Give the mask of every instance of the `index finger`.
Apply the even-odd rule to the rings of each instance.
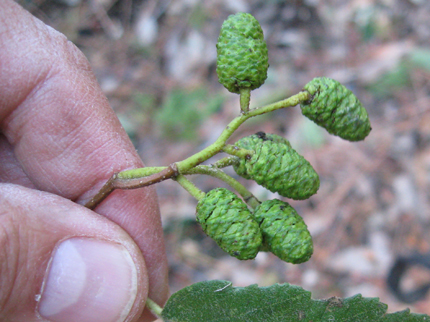
[[[98,85],[87,60],[79,50],[61,34],[39,21],[12,1],[7,0],[0,3],[0,42],[3,46],[0,55],[0,128],[12,147],[16,158],[24,171],[36,188],[54,193],[82,204],[94,195],[104,182],[116,171],[144,166]],[[95,210],[123,227],[133,238],[141,249],[149,271],[150,297],[161,303],[167,295],[167,267],[159,212],[155,192],[151,187],[132,191],[115,191]]]

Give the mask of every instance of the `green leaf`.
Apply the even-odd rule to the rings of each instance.
[[[385,322],[408,322],[425,321],[429,321],[429,316],[425,314],[411,314],[409,309],[405,310],[390,314],[386,314],[380,321]]]
[[[387,310],[387,305],[382,303],[376,298],[364,298],[360,295],[356,295],[347,299],[333,298],[326,300],[327,306],[324,315],[318,321],[379,321]]]
[[[430,321],[430,317],[423,314],[412,314],[407,310],[386,315],[387,306],[375,298],[364,298],[360,295],[344,299],[334,297],[327,300],[312,300],[310,292],[304,290],[300,287],[288,284],[277,284],[267,287],[260,287],[253,285],[246,287],[233,287],[229,281],[215,280],[196,283],[173,294],[162,311],[162,318],[167,322],[239,322],[243,321],[252,322],[305,321],[310,322],[369,321],[394,322],[403,321],[409,322]]]

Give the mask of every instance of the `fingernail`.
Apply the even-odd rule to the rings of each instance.
[[[85,321],[124,321],[129,313],[137,294],[137,270],[130,254],[123,246],[115,243],[87,238],[71,238],[60,243],[54,253],[43,284],[38,310],[41,316],[53,322]]]

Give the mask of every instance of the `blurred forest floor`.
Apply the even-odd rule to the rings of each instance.
[[[303,217],[314,237],[315,251],[310,261],[300,265],[287,264],[270,254],[260,253],[254,261],[240,261],[225,254],[204,234],[194,220],[196,201],[174,182],[168,181],[157,185],[168,253],[171,289],[175,291],[194,282],[210,279],[228,279],[237,287],[256,283],[262,286],[286,282],[299,285],[312,292],[314,298],[343,297],[360,293],[364,296],[377,297],[389,305],[390,312],[410,307],[413,312],[430,314],[430,293],[418,302],[406,304],[396,299],[386,284],[387,275],[396,258],[417,253],[428,254],[430,250],[430,3],[424,0],[297,0],[293,1],[235,0],[20,0],[21,5],[49,25],[63,33],[84,52],[112,106],[148,166],[162,166],[181,160],[213,142],[225,127],[239,112],[239,96],[227,92],[217,81],[215,45],[222,22],[230,14],[242,11],[252,13],[261,23],[268,46],[270,67],[266,84],[252,93],[251,107],[270,103],[296,93],[315,76],[333,77],[355,92],[369,112],[373,130],[364,142],[352,143],[330,135],[302,116],[298,107],[275,112],[248,122],[241,126],[230,142],[260,130],[285,136],[299,152],[307,158],[320,175],[321,187],[316,195],[305,201],[289,201]],[[401,286],[409,290],[430,281],[430,271],[416,266],[404,276]],[[193,180],[204,192],[225,184],[212,178],[194,176]],[[278,197],[249,181],[239,179],[261,200]]]

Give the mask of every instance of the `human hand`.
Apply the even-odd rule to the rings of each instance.
[[[115,191],[93,212],[82,206],[90,199],[114,172],[142,166],[142,162],[100,89],[87,61],[81,52],[61,34],[39,21],[11,0],[3,0],[0,4],[0,264],[0,321],[11,321],[149,321],[153,318],[147,310],[143,311],[147,295],[161,305],[168,296],[167,265],[157,200],[153,187],[129,191]]]

